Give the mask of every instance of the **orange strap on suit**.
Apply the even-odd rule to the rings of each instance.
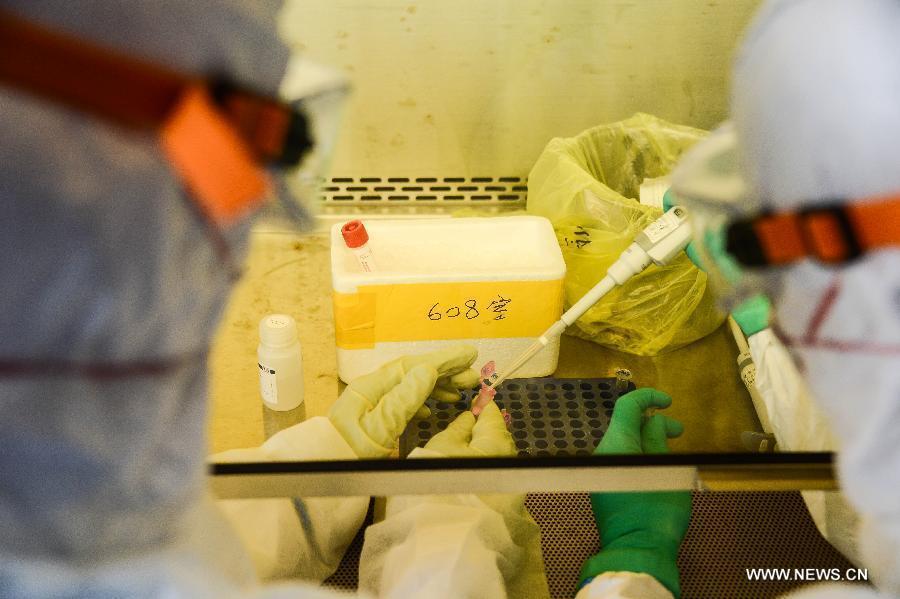
[[[159,136],[162,148],[173,169],[207,214],[221,224],[240,217],[264,198],[269,185],[264,165],[288,166],[298,163],[304,153],[312,147],[305,118],[301,113],[277,101],[222,81],[212,82],[115,51],[69,35],[58,33],[0,9],[0,84],[14,87],[127,128],[150,132]]]
[[[852,260],[867,252],[893,246],[900,247],[900,194],[852,203],[840,202],[804,210],[766,214],[751,219],[739,221],[729,226],[727,234],[727,250],[740,262],[749,266],[779,265],[790,263],[811,256],[822,262],[834,264]]]

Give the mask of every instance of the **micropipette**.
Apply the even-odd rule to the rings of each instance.
[[[517,371],[535,355],[553,340],[559,337],[567,327],[572,324],[611,290],[647,268],[651,262],[661,266],[666,264],[683,250],[688,244],[691,238],[690,224],[687,219],[687,212],[683,207],[674,206],[638,234],[629,246],[609,268],[605,276],[528,347],[509,367],[493,375],[488,384],[491,388],[495,388]]]

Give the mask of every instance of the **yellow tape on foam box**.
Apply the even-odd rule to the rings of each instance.
[[[360,286],[355,293],[333,293],[337,348],[356,349],[372,348],[378,342],[399,342],[437,340],[532,337],[545,331],[562,314],[563,279],[551,280],[491,281],[393,284]]]

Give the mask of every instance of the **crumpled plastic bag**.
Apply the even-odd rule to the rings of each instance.
[[[556,138],[550,141],[529,175],[527,213],[545,216],[552,222],[566,263],[565,298],[568,309],[604,276],[608,268],[641,230],[661,214],[661,209],[639,204],[639,188],[643,179],[664,176],[670,172],[683,152],[707,135],[705,131],[671,123],[647,114],[638,113],[626,120],[592,128],[572,138]],[[724,319],[706,286],[706,274],[694,266],[685,254],[664,267],[652,265],[623,285],[614,289],[583,315],[567,332],[615,349],[639,355],[653,355],[681,347],[707,335],[718,327]]]

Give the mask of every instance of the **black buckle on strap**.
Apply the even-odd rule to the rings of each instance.
[[[237,128],[247,140],[262,162],[277,167],[290,167],[298,165],[309,150],[314,146],[310,125],[304,112],[290,105],[238,86],[223,78],[217,77],[212,79],[209,88],[214,101],[225,109],[226,116],[234,117]],[[275,110],[281,117],[274,120],[282,126],[280,147],[276,149],[270,148],[261,148],[251,143],[257,126],[273,126],[272,123],[245,122],[248,114],[238,114],[230,115],[227,108],[230,98],[238,98],[255,106],[253,118],[264,118]]]
[[[725,250],[741,264],[748,267],[762,267],[768,265],[768,260],[754,229],[754,224],[757,218],[762,218],[767,215],[762,213],[759,217],[739,220],[730,224],[726,229]]]

